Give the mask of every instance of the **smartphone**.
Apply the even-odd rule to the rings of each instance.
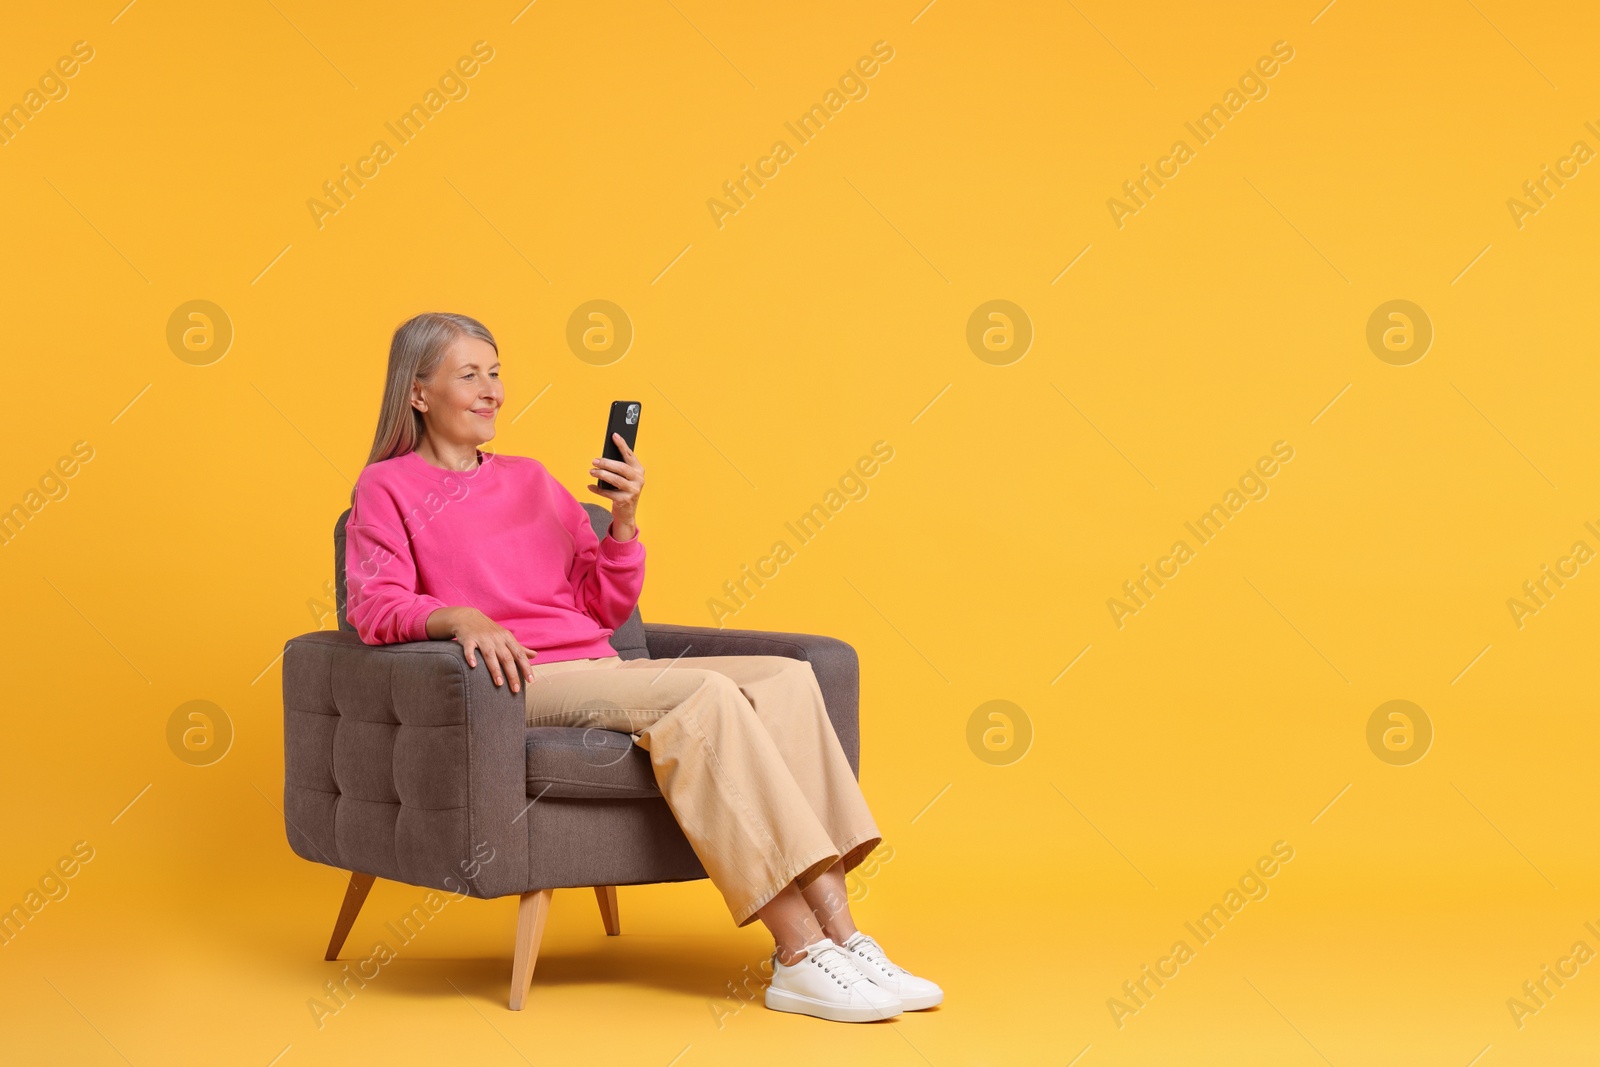
[[[603,458],[620,461],[624,458],[612,437],[613,433],[620,434],[631,450],[635,448],[642,404],[636,401],[619,401],[611,403],[602,455]],[[614,489],[618,488],[607,478],[601,475],[597,480],[600,489]]]

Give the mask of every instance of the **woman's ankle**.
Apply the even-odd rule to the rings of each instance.
[[[806,958],[808,954],[803,947],[787,949],[780,945],[775,945],[775,954],[777,961],[784,966],[792,966]]]
[[[804,947],[826,936],[797,886],[792,882],[757,911],[757,915],[774,937],[775,951],[780,962],[787,966],[804,958]]]

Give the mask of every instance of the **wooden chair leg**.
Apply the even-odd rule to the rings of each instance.
[[[520,894],[510,1005],[511,1010],[522,1010],[526,1003],[553,893],[553,888]]]
[[[616,886],[594,886],[606,932],[608,936],[616,936],[620,934],[620,922]]]
[[[375,880],[375,876],[352,871],[345,896],[325,956],[325,960],[332,961],[336,960]]]

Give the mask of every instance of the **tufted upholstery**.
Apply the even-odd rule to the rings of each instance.
[[[527,875],[528,834],[516,817],[525,801],[524,719],[519,696],[494,685],[486,670],[469,670],[458,643],[422,642],[369,647],[353,634],[318,632],[293,639],[285,651],[285,814],[290,847],[305,858],[414,884],[490,897],[522,891]],[[495,859],[474,872],[470,865],[479,842],[494,850]]]
[[[617,885],[696,879],[706,875],[656,786],[647,754],[621,732],[560,727],[527,728],[522,695],[494,685],[485,666],[470,669],[458,642],[429,640],[368,647],[347,621],[344,558],[346,511],[335,524],[335,574],[339,630],[305,634],[287,641],[284,658],[286,836],[294,852],[307,860],[411,884],[486,898],[566,886]],[[821,636],[642,623],[638,607],[610,639],[621,658],[766,654],[805,659],[812,663],[830,716],[852,768],[859,773],[858,668],[855,651],[844,642]],[[598,537],[610,522],[607,510],[585,502]]]

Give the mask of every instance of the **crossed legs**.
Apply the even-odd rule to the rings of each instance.
[[[853,933],[843,876],[882,840],[831,724],[813,670],[808,662],[779,656],[715,656],[659,660],[639,659],[544,665],[527,689],[528,725],[576,725],[628,730],[649,756],[663,796],[740,927],[759,918],[772,930],[780,951],[795,950],[833,932]]]
[[[774,937],[779,962],[788,965],[803,957],[802,948],[825,936],[837,943],[842,943],[857,931],[850,912],[846,892],[843,862],[836,864],[803,889],[792,881],[756,913]]]

